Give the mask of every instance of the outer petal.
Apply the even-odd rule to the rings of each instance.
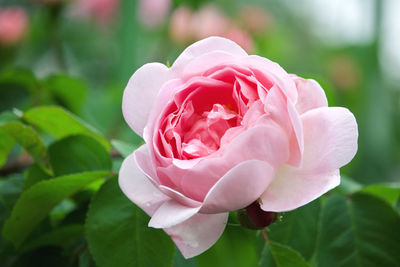
[[[327,107],[328,105],[327,99],[324,91],[320,85],[315,80],[309,79],[305,79],[298,77],[294,75],[291,75],[296,85],[298,93],[298,97],[296,105],[296,108],[299,114],[304,113],[309,110],[321,107]]]
[[[148,121],[149,116],[157,95],[160,89],[164,83],[173,78],[173,73],[165,65],[158,63],[150,63],[143,66],[132,75],[124,92],[122,104],[122,109],[124,117],[129,126],[139,135],[143,137],[143,130]]]
[[[301,117],[303,123],[305,147],[304,152],[303,164],[302,171],[311,171],[315,173],[324,173],[333,171],[349,163],[355,155],[357,151],[357,145],[358,133],[357,124],[354,115],[348,109],[339,107],[325,107],[314,109],[304,113]]]
[[[194,215],[199,211],[200,207],[196,207],[194,208],[182,205],[176,201],[171,199],[163,204],[153,215],[149,222],[149,226],[155,228],[166,228],[174,226],[185,221]]]
[[[152,216],[155,211],[166,201],[169,199],[169,198],[156,188],[146,176],[142,172],[137,166],[135,159],[133,154],[132,154],[126,158],[122,164],[119,174],[119,183],[120,187],[123,192],[128,198],[142,209],[149,215]]]
[[[203,205],[200,211],[204,213],[216,213],[236,210],[246,207],[259,198],[273,178],[275,173],[274,168],[266,162],[258,160],[251,160],[249,161],[243,162],[236,166],[223,176],[213,187],[208,193],[204,200]]]
[[[219,214],[197,214],[180,224],[163,230],[168,234],[169,234],[185,258],[190,258],[198,255],[210,248],[219,238],[222,234],[227,223],[228,217],[228,213],[221,213]]]
[[[276,174],[275,178],[266,191],[262,194],[261,199],[262,201],[261,208],[266,211],[270,211],[279,212],[292,210],[308,203],[322,195],[340,184],[340,178],[339,169],[332,172],[320,174],[304,174],[294,167],[286,166]]]
[[[354,116],[347,109],[334,107],[332,108],[325,107],[308,111],[301,116],[304,129],[304,140],[305,142],[303,164],[302,168],[296,168],[288,166],[283,167],[277,174],[274,180],[262,195],[262,209],[269,211],[285,211],[294,209],[307,203],[318,197],[336,186],[340,184],[339,168],[348,163],[354,156],[357,150],[357,140],[358,136],[357,125]]]
[[[223,51],[228,53],[239,57],[243,56],[247,56],[247,53],[238,45],[234,42],[228,39],[220,37],[214,37],[210,37],[199,41],[191,45],[182,52],[180,56],[179,56],[171,67],[172,70],[178,73],[182,72],[187,64],[195,58],[207,53],[218,50]]]

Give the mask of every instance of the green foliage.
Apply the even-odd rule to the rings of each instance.
[[[1,126],[0,127],[0,132],[2,131],[7,134],[14,139],[14,141],[20,144],[32,157],[41,167],[48,172],[51,173],[51,170],[47,150],[45,146],[39,137],[36,131],[30,126],[25,125],[17,121],[9,122]],[[7,151],[8,147],[4,150]],[[9,142],[11,141],[6,139],[7,141]]]
[[[310,266],[304,259],[299,252],[296,251],[287,246],[271,241],[265,245],[265,246],[262,252],[260,263],[259,267],[270,267],[274,266],[279,267],[308,267]]]
[[[328,198],[323,209],[321,219],[321,227],[318,241],[317,254],[317,260],[318,266],[397,266],[400,261],[399,247],[400,233],[400,217],[398,213],[383,200],[371,195],[363,194],[356,194],[349,198],[336,195]]]
[[[65,110],[59,107],[53,106],[46,106],[31,109],[24,113],[23,119],[49,133],[55,137],[59,139],[67,136],[79,134],[86,134],[96,139],[108,150],[110,150],[111,146],[109,142],[96,130],[92,127],[83,122],[82,120]]]
[[[111,143],[112,145],[124,158],[128,156],[134,151],[136,147],[133,145],[129,143],[123,141],[117,140],[112,140]]]
[[[10,217],[6,222],[3,229],[3,234],[5,238],[13,242],[18,247],[26,238],[29,234],[49,213],[53,207],[54,207],[64,199],[70,196],[91,183],[99,179],[103,179],[111,174],[109,172],[101,171],[95,172],[88,172],[64,176],[46,181],[42,181],[36,184],[29,189],[23,192],[14,207]]]
[[[112,162],[109,154],[101,144],[95,139],[89,136],[81,135],[77,135],[73,136],[69,136],[55,142],[49,146],[50,161],[56,176],[63,175],[85,171],[106,170],[111,170]]]
[[[98,266],[103,267],[113,266],[117,267],[152,266],[162,267],[163,266],[171,266],[175,250],[171,240],[162,230],[154,229],[147,227],[149,217],[141,210],[130,202],[119,188],[117,178],[113,178],[106,182],[93,198],[87,217],[85,227],[90,250]]]

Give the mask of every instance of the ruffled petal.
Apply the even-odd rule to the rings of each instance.
[[[283,167],[276,175],[275,179],[271,183],[261,197],[262,203],[261,208],[267,211],[285,211],[297,208],[313,200],[338,185],[340,181],[339,168],[349,163],[354,156],[357,150],[357,143],[358,133],[356,120],[351,112],[344,108],[334,107],[324,107],[322,108],[312,109],[301,116],[303,124],[305,145],[304,152],[303,165],[299,168],[288,166]]]
[[[146,212],[151,217],[157,209],[165,202],[170,198],[164,194],[152,184],[152,183],[142,172],[138,167],[135,160],[134,154],[132,154],[123,161],[119,174],[119,185],[124,194],[133,202]]]
[[[163,230],[170,236],[177,246],[182,254],[187,259],[199,255],[211,247],[221,236],[226,226],[229,213],[211,214],[201,214],[199,213],[180,224]]]
[[[210,37],[199,41],[191,45],[184,50],[171,67],[171,69],[177,73],[183,72],[187,64],[194,59],[204,54],[218,50],[223,51],[235,56],[242,57],[248,56],[247,54],[239,45],[232,41],[228,39],[220,37],[214,37]]]
[[[194,215],[199,211],[200,207],[196,207],[194,208],[183,205],[176,201],[171,199],[172,200],[167,201],[160,206],[153,215],[149,222],[149,226],[155,228],[168,228],[176,225],[181,223],[185,221]]]
[[[173,78],[173,73],[165,65],[158,63],[150,63],[143,66],[132,75],[124,92],[122,104],[122,109],[124,117],[129,126],[139,135],[143,137],[143,130],[147,123],[154,103],[159,91],[164,83]]]
[[[328,105],[327,99],[324,91],[320,85],[315,80],[309,79],[305,79],[298,77],[292,74],[291,76],[295,82],[297,89],[298,93],[298,97],[296,105],[295,105],[298,112],[300,114],[304,113],[309,110],[321,107],[327,107]]]
[[[258,160],[251,160],[243,162],[236,166],[223,176],[213,187],[208,193],[204,201],[200,212],[205,213],[215,213],[238,210],[247,206],[259,198],[273,178],[275,173],[274,168],[266,162]]]

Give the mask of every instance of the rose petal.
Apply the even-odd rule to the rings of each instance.
[[[296,105],[296,108],[299,114],[304,113],[309,110],[321,107],[325,107],[329,105],[328,104],[326,96],[324,91],[320,85],[315,80],[309,79],[303,79],[294,75],[291,75],[296,85],[298,93],[298,97]]]
[[[194,215],[199,211],[200,207],[189,207],[181,204],[176,201],[171,199],[171,200],[167,201],[160,206],[155,212],[149,222],[149,227],[158,228],[168,228],[176,225],[181,223],[185,221]]]
[[[210,52],[219,50],[226,52],[235,56],[242,57],[247,56],[247,53],[238,45],[234,42],[228,39],[220,37],[214,37],[210,37],[199,41],[191,45],[184,50],[171,67],[174,72],[179,73],[183,71],[186,67],[189,62],[198,57],[202,55]]]
[[[348,109],[339,107],[321,107],[323,108],[314,109],[304,113],[301,117],[303,123],[305,147],[304,149],[303,170],[312,171],[315,173],[324,173],[333,171],[349,163],[356,153],[357,149],[357,143],[358,135],[357,124],[354,115]]]
[[[267,189],[260,198],[262,201],[261,208],[266,211],[280,212],[292,210],[304,205],[312,201],[340,184],[340,178],[339,169],[332,172],[318,174],[304,174],[296,168],[290,166],[286,166],[276,174],[275,179],[270,184]]]
[[[184,222],[180,224],[163,230],[170,236],[177,246],[182,254],[187,259],[199,255],[209,248],[219,239],[223,232],[227,223],[229,213],[211,214],[199,214],[199,213]]]
[[[275,179],[268,187],[261,197],[263,203],[262,208],[267,211],[285,211],[293,209],[303,205],[318,197],[336,186],[340,183],[340,178],[338,169],[351,161],[357,150],[357,140],[358,136],[357,125],[353,114],[344,108],[334,107],[323,107],[308,111],[301,116],[304,129],[304,143],[305,141],[303,164],[301,168],[297,168],[286,166],[277,173]]]
[[[155,211],[166,201],[169,199],[169,198],[157,189],[152,183],[141,171],[137,166],[135,159],[134,154],[132,154],[123,161],[119,174],[119,185],[124,194],[133,202],[146,212],[148,215],[152,216]]]
[[[264,161],[256,160],[252,160],[243,162],[236,166],[224,175],[213,187],[208,193],[204,200],[201,210],[202,213],[215,213],[238,210],[247,206],[259,198],[273,178],[275,173],[274,169],[271,165]]]
[[[203,201],[206,195],[219,179],[227,173],[231,169],[238,164],[244,161],[251,160],[259,160],[267,162],[276,169],[286,162],[289,156],[289,145],[287,136],[280,126],[270,119],[267,119],[261,124],[249,129],[238,136],[230,143],[226,147],[223,155],[218,155],[205,159],[197,164],[193,168],[188,170],[182,180],[181,188],[186,195],[198,201]]]
[[[132,75],[124,92],[122,104],[122,109],[124,117],[129,126],[139,135],[143,137],[143,130],[147,123],[154,102],[159,91],[164,83],[173,78],[173,73],[165,65],[158,63],[149,63],[151,64],[146,64],[139,69]]]

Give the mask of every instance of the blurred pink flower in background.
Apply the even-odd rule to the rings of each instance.
[[[119,0],[76,0],[72,7],[72,12],[71,10],[72,15],[85,18],[93,18],[95,22],[101,25],[106,25],[111,23],[114,19],[117,11],[119,7]]]
[[[138,7],[139,15],[139,19],[143,25],[150,28],[154,28],[160,26],[166,19],[171,7],[171,0],[139,0],[139,9]]]
[[[21,41],[25,34],[27,30],[29,21],[26,13],[24,9],[15,7],[0,9],[0,44],[9,45],[15,44]]]
[[[209,4],[204,6],[196,12],[185,6],[181,6],[173,11],[170,21],[169,30],[172,41],[179,44],[185,44],[212,36],[226,37],[236,42],[244,48],[247,52],[251,53],[253,50],[253,41],[250,35],[245,31],[240,28],[215,5]]]
[[[233,25],[226,32],[223,36],[235,42],[241,46],[247,52],[252,52],[254,47],[253,46],[253,41],[251,37],[248,33]]]
[[[249,32],[254,33],[258,33],[263,32],[268,30],[272,27],[273,23],[273,18],[266,10],[259,6],[248,5],[241,8],[238,15],[240,20],[243,25]]]
[[[194,15],[191,22],[191,25],[194,37],[197,40],[203,39],[207,37],[214,36],[221,36],[224,34],[230,23],[230,21],[218,7],[214,5],[210,4],[203,7],[197,12]]]
[[[180,6],[179,8],[175,9],[171,17],[170,21],[169,28],[171,39],[180,44],[184,44],[188,43],[193,39],[191,27],[191,22],[193,15],[193,11],[189,8],[185,6]]]

